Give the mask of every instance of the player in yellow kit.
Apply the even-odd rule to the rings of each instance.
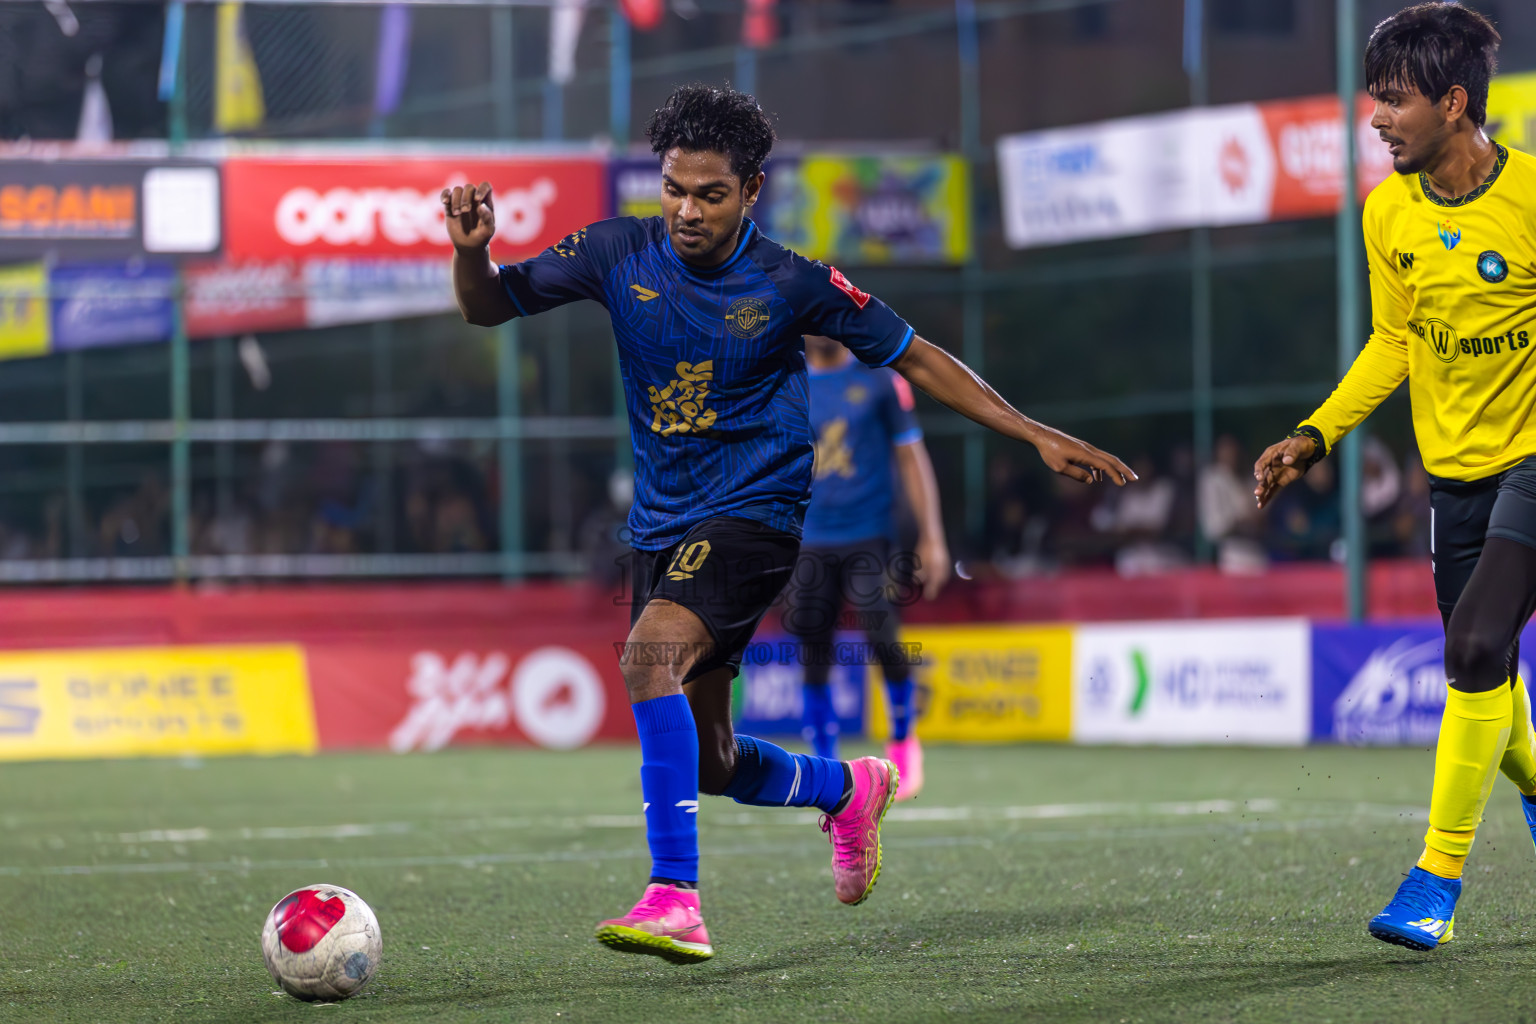
[[[1536,835],[1536,759],[1527,693],[1517,673],[1519,633],[1536,607],[1536,277],[1536,159],[1492,142],[1482,130],[1500,36],[1483,16],[1457,4],[1428,3],[1406,9],[1377,26],[1366,49],[1366,86],[1376,104],[1372,124],[1390,146],[1396,174],[1376,188],[1365,203],[1363,222],[1371,286],[1373,334],[1334,394],[1288,438],[1266,450],[1254,466],[1260,507],[1334,447],[1407,377],[1418,444],[1432,482],[1432,549],[1437,599],[1446,627],[1445,662],[1449,691],[1438,743],[1428,830],[1423,854],[1382,913],[1369,923],[1370,935],[1414,949],[1431,950],[1451,939],[1464,864],[1498,771],[1518,786],[1532,830]]]

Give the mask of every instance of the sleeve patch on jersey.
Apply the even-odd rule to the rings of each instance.
[[[893,373],[892,382],[901,409],[910,412],[915,409],[915,401],[909,382],[899,374]]]
[[[854,286],[841,271],[834,267],[829,267],[831,274],[830,279],[832,284],[849,296],[859,309],[863,309],[871,299],[871,295]]]

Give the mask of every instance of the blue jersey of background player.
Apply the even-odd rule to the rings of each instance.
[[[870,642],[872,656],[881,663],[890,705],[891,736],[886,755],[899,768],[899,798],[915,797],[923,785],[923,759],[917,737],[912,733],[913,695],[910,660],[899,644],[899,615],[894,598],[913,575],[932,600],[949,577],[949,564],[935,478],[915,415],[913,395],[907,381],[889,369],[873,369],[854,359],[848,349],[828,337],[806,338],[812,423],[816,436],[813,495],[805,523],[802,547],[788,591],[785,627],[802,642],[805,737],[819,756],[836,758],[838,728],[828,683],[833,657],[833,631],[845,611]],[[896,552],[897,478],[919,527],[916,552]]]
[[[818,807],[832,836],[834,889],[842,903],[860,904],[873,889],[881,864],[879,828],[897,788],[896,766],[875,756],[847,763],[796,753],[732,732],[730,681],[756,626],[792,575],[813,461],[801,334],[837,336],[870,365],[888,364],[939,401],[1010,437],[1033,444],[1051,468],[1080,480],[1135,479],[1120,460],[1019,414],[954,358],[915,335],[898,317],[830,267],[808,261],[763,238],[746,215],[761,189],[775,133],[753,97],[731,90],[689,85],[676,91],[651,117],[646,133],[661,161],[662,219],[619,219],[590,226],[530,261],[502,269],[489,257],[495,222],[490,185],[454,187],[443,192],[455,295],[466,321],[489,326],[582,298],[607,306],[618,341],[637,470],[631,631],[620,660],[642,750],[641,787],[652,866],[650,885],[626,916],[601,923],[596,938],[615,949],[691,964],[713,956],[699,902],[697,812],[700,791],[758,805]]]

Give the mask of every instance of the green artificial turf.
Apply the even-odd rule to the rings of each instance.
[[[635,750],[449,752],[432,755],[5,765],[0,771],[0,1019],[22,1021],[199,1021],[900,1022],[960,1016],[977,1021],[1515,1021],[1536,1019],[1536,858],[1512,786],[1499,782],[1470,867],[1454,944],[1426,955],[1373,941],[1364,930],[1418,854],[1433,760],[1426,750],[1148,750],[1036,747],[930,749],[927,790],[886,821],[885,873],[869,903],[852,909],[834,901],[827,842],[808,811],[749,808],[706,797],[701,815],[704,907],[717,958],[692,968],[612,953],[590,939],[595,922],[629,908],[647,875]],[[314,1007],[277,994],[260,958],[259,931],[268,908],[289,889],[319,881],[347,886],[367,899],[381,920],[385,960],[370,988],[345,1004]]]

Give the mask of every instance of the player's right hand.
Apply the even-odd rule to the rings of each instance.
[[[466,185],[443,189],[441,196],[445,211],[445,222],[450,239],[456,248],[471,250],[487,247],[495,232],[495,218],[492,197],[492,186],[486,181],[477,186]]]
[[[1267,448],[1255,463],[1254,474],[1257,485],[1254,492],[1259,508],[1263,508],[1285,487],[1303,475],[1308,461],[1316,450],[1316,443],[1310,438],[1302,436],[1288,438]]]
[[[1139,478],[1119,459],[1087,443],[1053,428],[1045,427],[1044,436],[1034,442],[1042,458],[1050,469],[1057,473],[1085,483],[1092,483],[1107,479],[1118,486],[1122,486]]]

